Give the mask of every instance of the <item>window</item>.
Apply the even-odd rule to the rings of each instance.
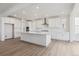
[[[75,20],[75,33],[79,33],[79,17],[76,17]]]

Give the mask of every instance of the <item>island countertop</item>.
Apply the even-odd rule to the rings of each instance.
[[[50,35],[52,33],[49,32],[22,32],[22,34],[25,33],[24,34],[28,33],[29,35],[29,33],[34,34],[46,34]]]
[[[21,40],[24,41],[36,44],[40,45],[45,46],[47,47],[51,41],[51,36],[49,32],[22,32],[21,36]]]

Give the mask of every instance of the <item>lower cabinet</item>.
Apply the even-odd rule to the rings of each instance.
[[[52,32],[51,35],[52,35],[52,39],[61,40],[63,40],[68,41],[69,39],[69,32]]]

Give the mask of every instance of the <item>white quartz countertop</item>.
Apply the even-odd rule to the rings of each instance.
[[[33,34],[50,34],[50,32],[22,32],[22,34],[28,34],[26,33],[30,34],[28,33]]]

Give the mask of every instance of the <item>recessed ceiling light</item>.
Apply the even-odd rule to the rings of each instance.
[[[34,14],[34,16],[37,16],[37,14]]]
[[[48,14],[46,14],[46,17],[48,17]]]
[[[39,9],[39,6],[36,6],[36,9]]]
[[[64,14],[64,12],[61,12],[61,14]]]
[[[24,14],[27,12],[23,11],[21,12]]]

